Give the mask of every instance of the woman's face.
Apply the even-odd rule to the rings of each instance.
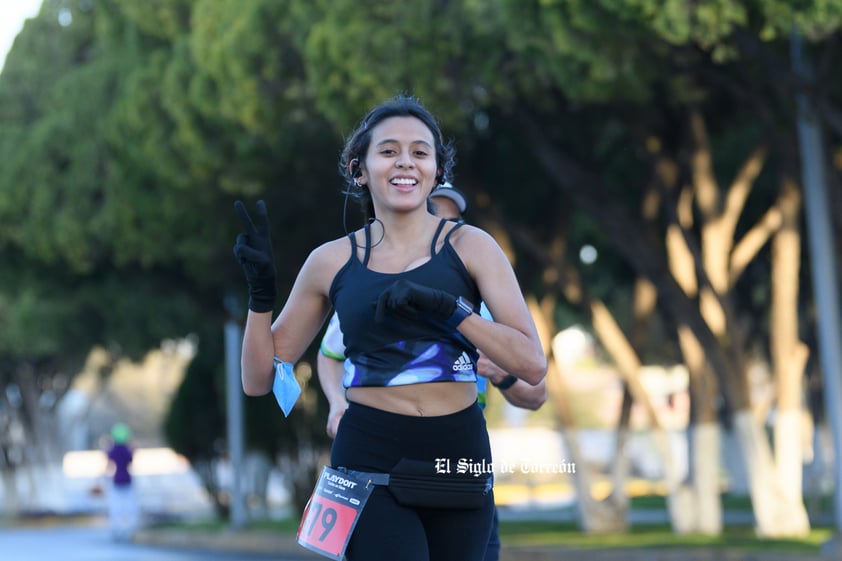
[[[371,130],[371,141],[366,155],[360,182],[367,185],[375,205],[390,207],[394,210],[411,210],[419,206],[426,208],[426,199],[435,185],[437,173],[437,167],[434,137],[429,128],[420,120],[414,117],[389,117],[378,124]]]

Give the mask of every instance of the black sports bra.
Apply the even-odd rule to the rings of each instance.
[[[371,247],[370,228],[365,226],[364,260],[359,261],[356,240],[354,232],[348,235],[352,248],[351,257],[334,278],[330,291],[330,299],[338,314],[346,348],[344,387],[403,385],[442,381],[475,382],[478,353],[474,345],[443,321],[424,314],[413,320],[388,314],[381,324],[374,321],[375,304],[381,292],[399,279],[406,279],[419,284],[440,289],[478,303],[480,299],[476,285],[450,242],[450,235],[462,225],[457,223],[445,236],[441,251],[435,252],[437,241],[447,221],[441,220],[432,239],[429,260],[414,269],[398,273],[380,273],[367,268]]]

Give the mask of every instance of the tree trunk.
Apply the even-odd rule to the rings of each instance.
[[[781,227],[774,237],[772,243],[771,275],[772,279],[770,343],[774,376],[776,381],[777,412],[774,425],[774,459],[777,469],[777,485],[780,490],[781,508],[790,515],[780,519],[781,526],[774,531],[778,537],[809,535],[810,525],[803,500],[802,487],[804,431],[802,427],[803,379],[809,353],[807,346],[800,341],[798,333],[798,299],[801,246],[799,219],[801,197],[797,187],[793,181],[785,179],[782,184],[782,191],[778,206],[781,212]]]
[[[534,298],[528,298],[527,302],[534,320],[545,352],[548,356],[548,367],[546,377],[548,394],[559,417],[562,437],[576,469],[572,478],[576,492],[579,527],[585,532],[622,532],[628,529],[627,515],[621,500],[610,497],[604,501],[595,500],[591,492],[593,483],[589,469],[580,448],[574,422],[569,410],[562,371],[555,357],[563,355],[554,351],[555,338],[553,336],[556,324],[551,320],[556,298],[548,297],[539,305]]]
[[[2,480],[3,502],[4,502],[3,511],[6,515],[14,516],[19,512],[19,501],[17,479],[17,470],[7,464],[0,471],[0,477]]]
[[[700,422],[693,427],[691,439],[694,479],[694,494],[696,499],[695,532],[702,534],[716,536],[722,534],[723,520],[721,503],[720,464],[721,453],[720,440],[720,425],[716,422]]]
[[[777,485],[780,489],[780,507],[785,516],[781,517],[779,527],[775,529],[775,537],[804,537],[810,534],[810,524],[803,498],[802,488],[803,480],[803,415],[800,410],[780,410],[776,416],[774,430],[775,458]]]
[[[266,520],[269,516],[268,499],[267,495],[269,478],[273,465],[270,456],[263,451],[251,450],[246,452],[242,469],[243,473],[242,480],[244,492],[246,496],[250,520]]]
[[[719,472],[718,467],[720,457],[718,419],[716,407],[716,399],[719,392],[715,377],[705,359],[705,351],[690,329],[679,325],[677,329],[680,349],[689,375],[689,391],[692,408],[686,434],[689,472],[686,480],[678,485],[668,505],[674,531],[680,534],[695,534],[720,535],[722,527]],[[691,189],[682,189],[677,198],[674,213],[674,221],[667,227],[665,241],[671,273],[682,290],[690,297],[699,294],[695,260],[683,233],[693,225],[692,194]]]
[[[719,466],[721,456],[718,417],[715,402],[718,392],[715,379],[707,370],[708,366],[704,359],[704,351],[689,329],[679,329],[679,342],[689,373],[689,388],[692,405],[691,419],[687,429],[690,474],[687,481],[680,489],[677,507],[671,510],[674,528],[681,534],[699,533],[710,535],[720,535],[722,528],[722,512],[721,508]]]
[[[576,430],[567,405],[562,372],[557,366],[555,359],[551,357],[548,361],[547,380],[548,393],[559,416],[561,426],[560,430],[567,450],[575,467],[575,474],[572,478],[577,498],[576,504],[579,526],[583,531],[591,533],[609,533],[624,532],[629,528],[625,512],[614,504],[613,500],[599,501],[594,498],[591,492],[593,484],[589,468],[580,449]]]
[[[629,458],[625,451],[630,434],[629,429],[633,399],[626,382],[624,383],[622,403],[615,436],[615,457],[611,467],[611,493],[609,498],[621,511],[624,518],[628,518],[629,500],[626,490],[626,483],[629,479],[630,465]]]
[[[782,506],[782,497],[778,486],[775,467],[767,435],[750,410],[743,409],[734,413],[734,429],[745,464],[755,519],[756,532],[761,538],[778,537],[783,522],[791,515]]]

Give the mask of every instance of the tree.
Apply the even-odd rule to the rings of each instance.
[[[0,173],[0,252],[19,267],[5,269],[0,301],[4,316],[14,319],[16,330],[3,332],[4,383],[13,371],[36,372],[46,388],[56,372],[66,372],[65,387],[94,344],[127,354],[144,352],[165,337],[178,337],[222,322],[222,299],[235,286],[244,297],[242,274],[230,253],[236,221],[230,204],[236,196],[265,196],[278,212],[272,215],[279,247],[281,288],[290,286],[297,264],[322,235],[318,228],[323,211],[318,201],[336,190],[334,165],[298,159],[299,152],[326,152],[336,141],[323,120],[306,112],[306,90],[295,96],[296,84],[287,70],[300,71],[292,55],[288,67],[269,69],[278,60],[269,53],[259,61],[253,56],[279,36],[266,12],[277,11],[277,2],[251,3],[252,11],[215,2],[161,2],[155,10],[136,5],[69,1],[49,3],[23,33],[0,79],[0,111],[3,121],[0,145],[6,165]],[[214,50],[220,32],[229,30],[233,52]],[[268,35],[246,42],[258,23]],[[273,103],[278,95],[289,95],[289,105]],[[264,85],[246,78],[253,75],[266,77]],[[271,111],[252,115],[247,107]],[[255,72],[255,64],[266,64],[265,71]],[[67,325],[80,326],[68,337]],[[307,423],[306,416],[291,421]],[[26,398],[38,403],[38,394]]]

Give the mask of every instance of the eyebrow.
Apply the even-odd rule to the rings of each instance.
[[[379,146],[390,143],[395,143],[399,144],[399,141],[395,139],[385,139],[375,144]],[[432,149],[434,147],[430,143],[424,140],[416,140],[409,143],[412,144],[422,144]]]

